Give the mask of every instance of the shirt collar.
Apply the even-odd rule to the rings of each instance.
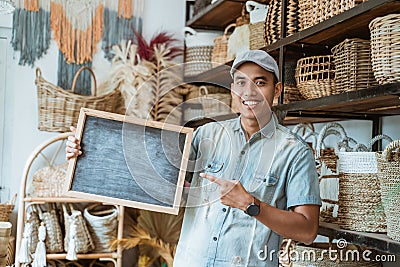
[[[261,129],[256,133],[260,132],[263,136],[267,138],[271,138],[273,135],[275,131],[276,127],[278,123],[278,120],[275,114],[272,112],[271,118],[269,122]],[[236,120],[234,127],[234,131],[244,131],[242,128],[240,121],[241,116],[239,116]]]

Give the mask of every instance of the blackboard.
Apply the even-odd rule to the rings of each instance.
[[[68,171],[68,187],[66,195],[79,198],[149,210],[174,214],[178,214],[192,136],[193,129],[164,123],[151,121],[100,111],[82,108],[79,117],[76,136],[81,141],[82,155],[70,160]]]

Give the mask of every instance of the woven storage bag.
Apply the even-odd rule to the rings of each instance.
[[[48,209],[47,211],[42,211],[42,209],[38,204],[37,207],[38,211],[40,220],[45,224],[46,230],[46,240],[45,238],[46,251],[49,253],[58,253],[63,251],[63,239],[62,232],[57,213],[56,209],[54,204],[47,205]]]
[[[310,99],[322,97],[331,95],[336,93],[335,76],[335,72],[334,68],[333,59],[331,55],[325,55],[321,56],[314,56],[310,57],[302,58],[297,61],[296,74],[295,72],[296,83],[298,88],[301,93],[306,99]]]
[[[214,43],[214,39],[220,35],[218,33],[208,32],[198,32],[193,29],[189,27],[184,27],[183,32],[185,36],[185,55],[184,76],[194,76],[211,69],[212,65],[211,60]]]
[[[66,173],[68,165],[68,163],[58,165],[54,165],[42,168],[35,172],[33,176],[31,185],[29,195],[33,197],[59,197],[63,195],[65,191],[65,185],[67,181]]]
[[[66,204],[62,205],[64,212],[65,233],[64,242],[64,250],[68,253],[69,243],[71,241],[71,237],[73,237],[75,241],[75,249],[76,253],[86,253],[95,249],[94,244],[91,236],[87,227],[86,221],[82,215],[81,211],[74,209],[73,205],[70,203],[68,204],[70,211],[68,209]]]
[[[370,54],[371,52],[370,45],[370,41],[357,38],[347,39],[332,48],[332,52],[335,66],[335,77],[336,89],[338,93],[363,89],[376,85],[377,83],[373,74]]]
[[[230,29],[234,28],[237,25],[233,23],[231,24],[230,24],[226,27],[223,35],[215,38],[214,41],[214,46],[212,52],[212,63],[213,67],[216,67],[225,63],[233,59],[233,58],[228,57],[228,45],[229,37],[230,37],[228,33]]]
[[[391,238],[397,241],[400,241],[400,193],[400,151],[394,152],[395,149],[400,149],[400,140],[395,140],[386,147],[383,153],[377,153],[378,165],[378,177],[381,189],[382,199],[387,222],[387,235]]]
[[[399,47],[400,41],[400,14],[391,14],[386,16],[373,19],[369,25],[371,36],[371,58],[374,75],[379,84],[384,84],[398,82],[400,81],[400,51]]]
[[[96,96],[96,90],[97,86],[96,79],[93,72],[89,67],[85,66],[78,70],[74,78],[71,90],[65,90],[45,80],[42,76],[41,70],[37,67],[36,72],[36,79],[35,83],[37,87],[39,120],[38,129],[44,131],[50,131],[65,132],[69,131],[69,127],[77,124],[79,114],[81,107],[94,109],[111,112],[115,112],[121,104],[121,94],[118,88],[107,94],[100,96]],[[92,75],[94,82],[94,86],[92,92],[93,96],[87,96],[75,94],[74,92],[77,80],[80,74],[84,70],[88,70]]]
[[[343,248],[341,243],[336,244],[324,243],[314,243],[308,246],[305,245],[295,244],[293,250],[288,252],[290,259],[292,263],[292,267],[306,266],[333,267],[341,266],[344,267],[381,267],[381,262],[366,261],[363,257],[365,250],[358,246],[350,244]],[[377,253],[368,249],[368,257],[372,260]],[[373,252],[371,255],[370,251]]]
[[[250,32],[250,49],[255,50],[263,47],[266,45],[265,32],[266,34],[265,27],[265,22],[268,10],[268,6],[264,4],[259,3],[252,1],[246,1],[246,9],[248,13],[249,11],[250,17],[250,26],[249,24]]]
[[[289,61],[285,63],[284,70],[284,96],[283,103],[286,104],[292,102],[304,100],[304,98],[296,86],[295,71],[297,62],[295,61]]]
[[[320,215],[320,221],[327,222],[336,222],[337,218],[334,214],[335,209],[337,208],[338,202],[339,188],[338,190],[339,182],[336,175],[337,171],[337,163],[338,157],[335,152],[335,148],[323,148],[325,138],[331,135],[335,135],[339,139],[338,143],[339,143],[348,138],[344,128],[338,123],[333,122],[325,125],[318,135],[316,145],[316,161],[319,162],[317,167],[320,177],[319,177],[322,205]]]
[[[370,232],[386,232],[386,218],[383,210],[383,206],[381,200],[381,192],[377,174],[378,168],[375,152],[338,152],[339,186],[339,194],[338,223],[341,228],[357,231]]]
[[[204,118],[210,118],[222,115],[226,115],[232,112],[230,107],[231,103],[231,96],[230,92],[226,89],[217,87],[211,87],[209,92],[208,86],[199,86],[197,94],[191,93],[187,96],[187,100],[185,102],[183,116],[185,122],[195,119]],[[215,93],[211,93],[213,89]]]
[[[94,204],[89,206],[84,209],[84,218],[86,219],[88,228],[93,240],[95,248],[94,252],[111,252],[110,244],[109,243],[117,239],[117,231],[118,223],[117,219],[118,215],[118,211],[117,207],[111,206],[105,206],[97,204]]]
[[[11,236],[9,240],[9,241],[7,249],[6,264],[6,266],[12,266],[14,264],[15,254],[15,237]]]
[[[8,248],[9,240],[10,240],[11,230],[12,226],[10,222],[0,222],[0,267],[5,267],[6,265],[6,260]]]

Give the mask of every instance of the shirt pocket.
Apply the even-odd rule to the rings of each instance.
[[[279,178],[277,175],[271,174],[264,174],[256,173],[252,182],[250,183],[248,191],[253,194],[254,194],[254,196],[265,202],[266,201],[270,202],[277,188]]]

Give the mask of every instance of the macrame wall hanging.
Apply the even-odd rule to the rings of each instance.
[[[81,66],[90,66],[94,55],[97,51],[98,44],[102,39],[102,48],[105,53],[106,58],[111,59],[110,51],[112,46],[124,40],[134,39],[134,31],[142,33],[142,24],[143,0],[23,0],[17,0],[13,21],[13,36],[12,43],[15,50],[21,51],[20,65],[28,65],[33,66],[35,61],[45,54],[49,46],[52,29],[54,39],[57,43],[59,49],[58,70],[58,86],[67,89],[71,88],[74,75]],[[79,77],[76,90],[77,93],[90,94],[91,82],[90,76],[85,74]]]
[[[50,0],[16,0],[15,5],[16,7],[13,14],[13,26],[11,43],[15,51],[20,51],[20,56],[19,65],[29,65],[33,67],[35,61],[41,58],[49,48],[51,35],[50,28]]]

